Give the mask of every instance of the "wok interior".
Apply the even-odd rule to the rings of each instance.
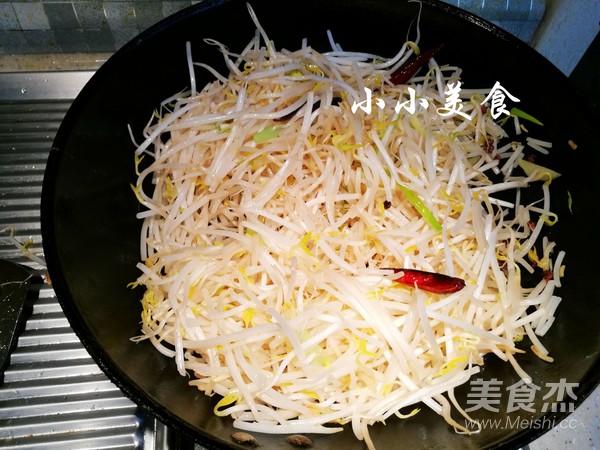
[[[125,287],[137,277],[141,221],[134,217],[140,208],[129,185],[135,180],[133,149],[126,125],[130,124],[138,141],[142,141],[141,131],[156,106],[167,97],[190,86],[185,55],[185,41],[191,41],[194,59],[224,70],[219,50],[202,42],[205,37],[215,39],[240,52],[256,31],[243,1],[202,3],[171,17],[136,38],[103,65],[77,99],[60,128],[48,164],[42,200],[42,222],[45,252],[53,285],[70,322],[98,364],[135,401],[148,408],[164,422],[211,446],[233,445],[231,419],[214,417],[212,410],[217,399],[205,397],[177,373],[174,362],[158,353],[147,341],[135,345],[129,340],[140,333],[140,290]],[[600,167],[591,134],[595,120],[562,73],[523,43],[447,5],[423,1],[420,47],[427,48],[443,41],[445,46],[436,61],[461,66],[464,88],[490,88],[496,80],[522,101],[520,108],[541,119],[545,126],[536,129],[535,137],[553,141],[555,145],[543,163],[564,174],[552,184],[552,209],[560,216],[550,235],[566,253],[567,276],[557,294],[563,297],[554,326],[542,341],[556,361],[551,365],[538,359],[530,352],[516,357],[538,386],[565,378],[580,385],[576,392],[581,399],[597,385],[599,335],[597,331],[598,307],[593,283],[596,272],[592,258],[599,253],[592,208],[600,191],[594,167]],[[414,40],[418,4],[398,1],[308,1],[285,5],[260,0],[252,2],[258,18],[277,48],[298,49],[304,36],[316,50],[328,51],[327,29],[344,49],[367,51],[391,58],[407,38]],[[516,448],[547,430],[498,429],[467,437],[459,435],[426,406],[416,417],[403,421],[395,418],[373,427],[371,433],[377,448],[476,448],[503,445]],[[519,380],[511,366],[489,356],[480,377],[504,380],[503,389]],[[364,448],[349,428],[343,434],[312,436],[318,448]],[[263,449],[288,447],[283,436],[256,435]],[[206,71],[197,69],[198,86],[212,80]],[[472,415],[478,420],[499,415],[481,409]],[[457,390],[457,397],[464,407],[469,385]],[[537,396],[533,418],[541,416],[541,396]],[[502,396],[500,411],[506,411],[507,394]],[[567,146],[567,140],[577,142],[577,151]],[[511,416],[525,415],[524,411],[514,411]],[[569,194],[574,202],[569,210]],[[520,347],[529,349],[525,340]]]

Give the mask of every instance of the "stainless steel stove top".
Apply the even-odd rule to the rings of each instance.
[[[0,447],[12,449],[106,449],[166,449],[178,447],[174,433],[152,418],[122,394],[93,361],[69,325],[50,285],[36,286],[37,298],[27,300],[26,306],[31,312],[0,386]],[[48,153],[57,130],[72,101],[91,76],[92,72],[55,73],[0,74],[0,258],[28,265],[42,275],[46,274],[45,266],[32,262],[10,239],[11,234],[21,243],[30,242],[29,251],[42,255],[39,208],[42,183]]]

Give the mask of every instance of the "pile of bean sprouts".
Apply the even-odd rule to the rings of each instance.
[[[277,50],[249,7],[258,32],[239,54],[207,38],[222,54],[230,72],[226,77],[203,63],[192,62],[188,43],[191,89],[165,100],[150,120],[135,154],[138,177],[133,189],[142,205],[141,274],[135,284],[144,287],[141,333],[135,340],[148,339],[161,353],[173,358],[181,375],[193,374],[189,383],[208,395],[219,394],[215,414],[232,417],[238,429],[269,433],[336,433],[349,423],[356,437],[374,449],[368,428],[395,415],[404,418],[417,414],[420,404],[433,409],[459,432],[470,432],[452,417],[451,410],[469,418],[454,396],[454,389],[477,373],[487,353],[511,364],[525,382],[532,382],[513,356],[526,350],[552,361],[540,340],[554,322],[564,255],[541,232],[557,220],[550,208],[550,178],[542,169],[525,172],[519,167],[526,150],[547,152],[552,144],[531,137],[498,145],[509,136],[481,103],[489,89],[461,91],[461,114],[443,115],[448,85],[460,81],[461,68],[431,62],[407,85],[390,85],[389,76],[419,50],[417,41],[407,41],[393,58],[343,50],[328,32],[331,50],[321,53],[304,41],[298,51]],[[395,282],[390,268],[414,268],[463,278],[467,286],[457,292],[441,296]],[[546,271],[536,286],[522,287],[521,272]],[[416,91],[417,107],[413,113],[393,107],[409,98],[409,86]],[[215,80],[198,90],[195,71],[209,70]],[[352,106],[365,100],[365,86],[374,93],[371,112]],[[523,188],[539,193],[538,200],[528,205],[521,202]],[[531,350],[516,347],[526,335],[532,344]],[[419,208],[406,197],[418,198]]]

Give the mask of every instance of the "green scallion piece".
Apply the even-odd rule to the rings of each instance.
[[[543,123],[539,121],[539,120],[527,113],[515,107],[514,107],[510,109],[510,114],[529,121],[539,125],[543,127]]]
[[[278,137],[280,132],[280,128],[268,127],[258,132],[253,135],[253,141],[256,143],[261,143]]]
[[[402,192],[406,198],[411,204],[431,226],[437,231],[442,231],[442,226],[435,217],[432,212],[425,204],[421,198],[413,191],[409,188],[400,184],[399,186]]]

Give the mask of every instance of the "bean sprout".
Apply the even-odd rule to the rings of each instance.
[[[297,51],[277,50],[252,13],[259,32],[239,55],[216,43],[232,71],[197,89],[192,75],[192,90],[170,98],[156,113],[136,151],[137,183],[132,187],[144,209],[138,216],[143,220],[139,285],[144,286],[141,340],[148,339],[162,353],[173,358],[181,375],[194,374],[189,383],[208,395],[222,395],[214,413],[233,417],[236,428],[269,433],[336,433],[349,423],[357,438],[374,448],[367,426],[395,415],[406,418],[418,413],[420,403],[434,410],[459,432],[471,432],[454,420],[450,408],[467,417],[452,391],[479,371],[484,355],[492,352],[511,364],[524,379],[530,379],[513,357],[517,341],[529,334],[539,355],[548,356],[536,335],[548,332],[560,299],[553,290],[559,283],[564,252],[558,252],[559,267],[553,266],[552,251],[555,244],[544,239],[541,258],[534,251],[552,217],[547,182],[537,204],[525,205],[519,191],[541,185],[534,176],[522,175],[517,166],[524,145],[497,145],[507,135],[482,107],[478,93],[462,102],[467,117],[438,115],[448,84],[457,82],[460,71],[430,64],[430,72],[408,85],[393,86],[387,81],[398,62],[406,60],[417,43],[406,44],[391,58],[343,50],[329,34],[332,52],[322,54],[306,43]],[[467,287],[450,295],[432,294],[395,283],[387,269],[395,266],[447,273],[464,279]],[[556,280],[541,279],[534,288],[521,286],[522,261],[532,270],[541,264]],[[397,100],[407,100],[409,85],[430,105],[411,113],[393,111]],[[387,106],[351,112],[352,103],[363,98],[366,86]],[[490,141],[504,162],[500,165],[486,150]],[[545,151],[551,145],[531,138],[526,144]],[[421,201],[421,212],[406,198],[408,191]],[[190,71],[212,69],[188,59]],[[498,194],[515,193],[514,202],[494,197]]]

